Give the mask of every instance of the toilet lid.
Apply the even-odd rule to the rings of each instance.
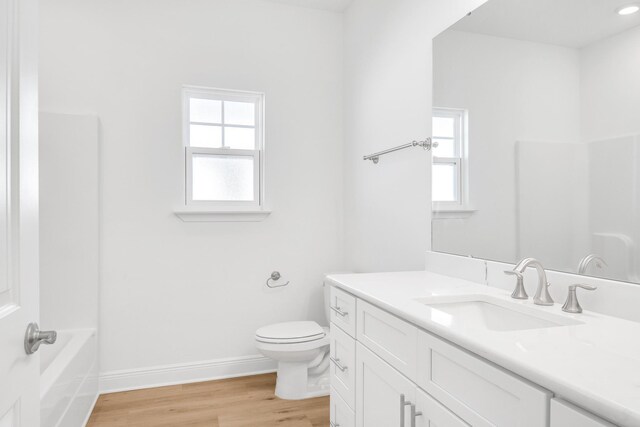
[[[256,331],[256,340],[269,343],[296,343],[312,341],[320,339],[326,335],[324,329],[314,321],[297,321],[293,322],[280,323],[267,326],[261,328]]]

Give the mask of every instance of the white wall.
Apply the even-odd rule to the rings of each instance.
[[[99,231],[98,120],[96,116],[41,113],[39,119],[40,229],[40,326],[44,329],[59,329],[98,328],[99,258]]]
[[[348,266],[356,271],[381,271],[419,269],[424,267],[424,251],[430,248],[430,172],[430,155],[419,148],[383,156],[377,166],[362,160],[363,155],[429,136],[431,129],[431,99],[432,95],[431,44],[432,38],[484,1],[480,0],[355,0],[345,14],[345,249]]]
[[[41,107],[45,110],[95,112],[102,123],[101,182],[102,187],[101,356],[103,370],[108,372],[254,355],[254,330],[267,323],[308,318],[323,322],[321,285],[323,273],[342,268],[342,15],[257,0],[50,0],[41,4]],[[182,201],[181,87],[185,84],[266,92],[267,197],[274,214],[261,223],[183,223],[172,212]],[[273,270],[279,270],[291,286],[268,292],[264,282]]]
[[[435,250],[515,263],[521,250],[531,256],[531,249],[543,260],[555,261],[554,254],[539,253],[539,247],[532,246],[530,236],[538,235],[540,231],[567,230],[556,223],[557,216],[547,216],[547,222],[541,217],[533,228],[526,220],[529,206],[523,206],[523,225],[518,223],[518,192],[527,189],[518,189],[518,167],[515,147],[517,141],[530,141],[575,143],[579,141],[580,129],[580,60],[578,50],[563,47],[458,31],[446,31],[434,41],[434,103],[439,107],[464,108],[469,111],[469,194],[471,206],[478,211],[466,219],[436,219],[433,226]],[[543,167],[553,176],[563,176],[564,172],[531,157],[532,165],[538,173]],[[540,210],[549,211],[550,206],[539,206]],[[518,240],[523,240],[523,246],[519,247]]]
[[[636,27],[617,35],[600,41],[584,48],[580,51],[582,72],[580,81],[582,100],[581,128],[583,140],[588,142],[640,133],[640,121],[637,116],[640,109],[640,81],[637,77],[640,73],[640,27]]]

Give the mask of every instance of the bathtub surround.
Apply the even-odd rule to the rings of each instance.
[[[40,349],[42,369],[40,381],[40,404],[41,420],[40,427],[75,426],[85,425],[98,398],[99,383],[97,357],[97,335],[95,329],[78,329],[74,330],[62,330],[58,332],[58,340],[55,345]]]
[[[339,13],[298,7],[262,0],[136,0],[58,0],[41,2],[40,59],[41,108],[49,111],[94,112],[101,121],[101,273],[100,342],[103,389],[123,389],[275,370],[275,364],[257,354],[254,344],[254,331],[265,324],[302,319],[323,320],[321,286],[324,272],[342,270],[342,17]],[[264,92],[266,96],[266,195],[272,215],[260,223],[185,223],[173,214],[183,199],[183,167],[181,89],[183,84]],[[265,280],[276,269],[292,284],[283,289],[266,289]]]
[[[99,257],[99,146],[98,141],[99,127],[98,118],[94,115],[63,114],[44,112],[39,115],[40,140],[39,144],[40,204],[40,326],[44,329],[64,330],[69,329],[98,328]]]
[[[99,371],[98,348],[99,240],[99,124],[96,115],[39,113],[40,233],[40,325],[42,330],[57,330],[58,338],[54,345],[40,347],[41,373],[40,395],[41,399],[41,427],[82,425],[88,418],[98,395],[98,375]]]

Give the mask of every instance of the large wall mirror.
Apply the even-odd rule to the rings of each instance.
[[[640,12],[633,13],[632,2],[613,0],[490,0],[434,39],[434,136],[442,141],[434,153],[434,214],[432,224],[432,248],[436,251],[513,263],[524,257],[536,257],[549,269],[640,283]]]

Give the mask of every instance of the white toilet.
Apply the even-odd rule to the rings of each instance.
[[[256,331],[256,347],[263,355],[278,361],[277,378],[275,395],[281,399],[296,400],[328,395],[329,391],[329,327],[323,327],[312,321],[295,321],[264,326]],[[324,286],[324,302],[326,319],[329,320],[329,286]]]

